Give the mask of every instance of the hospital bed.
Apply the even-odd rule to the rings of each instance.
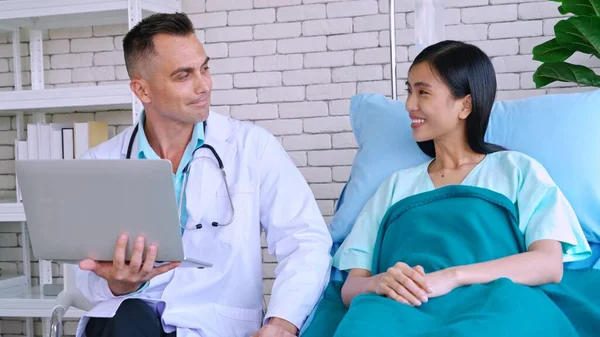
[[[600,124],[600,90],[581,93],[543,96],[495,103],[486,140],[529,154],[544,165],[571,202],[584,227],[585,232],[594,251],[594,255],[585,261],[570,266],[574,268],[595,266],[600,269],[600,177],[596,175],[600,167],[600,152],[597,147],[600,142],[600,137],[596,129]],[[351,99],[350,116],[353,131],[359,145],[359,149],[353,163],[349,180],[342,190],[330,228],[335,243],[334,248],[344,239],[358,213],[383,179],[396,170],[422,162],[425,158],[411,138],[403,102],[397,101],[396,33],[394,0],[389,1],[389,13],[391,80],[391,98],[378,94],[358,94]],[[91,309],[91,305],[76,288],[74,266],[64,264],[64,289],[57,297],[51,320],[51,337],[62,336],[62,319],[66,311],[72,307],[86,311]],[[336,271],[332,270],[332,278],[340,277]],[[388,158],[402,158],[391,163]]]
[[[600,134],[596,131],[600,125],[600,89],[582,88],[579,93],[551,94],[520,99],[495,102],[485,139],[489,142],[529,155],[541,163],[564,194],[575,211],[592,250],[592,255],[583,261],[565,263],[566,269],[600,268],[600,177],[597,173],[600,169]],[[397,80],[395,47],[396,39],[394,0],[390,0],[390,28],[391,98],[381,94],[358,94],[351,98],[349,115],[353,133],[359,148],[352,164],[349,180],[342,189],[329,228],[334,241],[333,254],[351,230],[356,217],[384,179],[396,171],[422,163],[428,159],[417,146],[411,136],[410,121],[403,102],[397,100]],[[332,267],[331,280],[343,280],[345,274]],[[309,325],[314,316],[313,311],[304,326]],[[399,74],[402,78],[408,74]]]

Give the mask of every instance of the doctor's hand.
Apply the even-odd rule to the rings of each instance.
[[[165,273],[179,266],[180,262],[172,262],[155,268],[154,265],[157,254],[157,247],[154,245],[149,246],[146,253],[146,260],[142,262],[142,258],[145,245],[145,238],[142,236],[137,236],[129,264],[125,263],[126,257],[126,250],[128,242],[128,236],[125,234],[121,234],[117,241],[113,257],[113,261],[104,262],[87,259],[80,262],[79,267],[83,270],[88,270],[107,280],[111,292],[116,296],[125,295],[136,291],[147,281],[158,275]]]
[[[256,333],[250,337],[295,337],[298,330],[295,325],[285,320],[275,317],[270,320],[270,322],[265,325]]]

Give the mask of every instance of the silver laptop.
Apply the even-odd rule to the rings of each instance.
[[[181,261],[183,266],[205,268],[213,265],[184,255],[181,231],[170,162],[164,160],[16,160],[16,173],[22,197],[33,253],[39,259],[77,263],[86,258],[102,261],[112,261],[116,242],[120,233],[127,233],[129,237],[126,259],[130,259],[136,236],[142,234],[146,239],[146,248],[152,243],[158,244],[157,261]]]

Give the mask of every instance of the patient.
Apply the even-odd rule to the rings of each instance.
[[[413,136],[424,153],[435,158],[421,165],[397,172],[384,181],[358,217],[351,232],[334,257],[334,264],[338,269],[351,271],[342,291],[344,301],[347,306],[356,295],[367,292],[379,294],[409,305],[419,306],[430,298],[443,295],[460,286],[478,283],[486,283],[504,276],[517,283],[533,286],[561,281],[564,261],[573,261],[587,256],[589,248],[579,223],[570,205],[543,167],[533,159],[521,153],[506,150],[483,141],[496,92],[495,71],[488,57],[477,47],[460,42],[444,41],[422,51],[415,60],[408,74],[406,107],[412,122]],[[524,235],[528,251],[521,254],[483,263],[425,272],[421,266],[410,266],[401,262],[379,275],[371,275],[372,254],[380,223],[389,207],[402,199],[415,194],[452,184],[476,186],[499,192],[518,205],[520,215],[519,226]]]
[[[423,152],[433,158],[424,164],[396,172],[383,182],[358,216],[351,232],[334,256],[334,267],[350,272],[341,290],[342,302],[350,308],[335,336],[360,336],[360,321],[376,323],[391,310],[395,310],[387,322],[409,320],[398,324],[395,336],[410,336],[411,324],[424,324],[413,328],[424,334],[426,325],[432,332],[421,336],[447,335],[459,331],[463,320],[484,319],[476,326],[485,326],[491,330],[481,335],[491,336],[498,325],[488,324],[485,313],[488,309],[524,330],[518,336],[540,331],[526,330],[524,319],[531,321],[536,314],[550,319],[563,315],[548,299],[530,291],[531,287],[559,283],[563,277],[563,262],[580,260],[589,256],[590,250],[574,211],[542,165],[524,154],[508,150],[483,141],[496,93],[496,75],[490,59],[478,47],[455,41],[444,41],[426,48],[416,58],[408,73],[406,107],[412,121],[413,137]],[[429,192],[434,193],[457,187],[485,189],[481,199],[491,198],[508,209],[515,208],[514,229],[511,233],[502,215],[486,217],[491,206],[471,201],[466,205],[460,201],[451,201],[461,209],[444,208],[442,203],[414,216],[393,208],[401,201]],[[480,306],[433,328],[435,314],[443,318],[470,305]],[[435,301],[469,285],[480,285],[477,293],[466,293],[447,301]],[[472,234],[478,231],[501,233],[487,243],[490,249],[466,238],[471,234],[478,241],[486,238],[486,233]],[[384,223],[394,222],[393,217],[402,217],[395,229],[382,238],[380,231]],[[470,216],[471,210],[476,223],[473,229],[462,223],[461,213]],[[506,249],[507,255],[494,244],[509,246],[512,238],[523,247]],[[519,305],[519,300],[548,308],[543,310]],[[569,336],[570,325],[565,324],[560,336]],[[456,224],[445,216],[460,217]],[[374,256],[384,270],[373,264]],[[496,256],[488,261],[479,256]],[[476,214],[475,209],[485,210],[482,215]],[[361,315],[353,314],[354,305]],[[414,317],[419,312],[428,314]]]

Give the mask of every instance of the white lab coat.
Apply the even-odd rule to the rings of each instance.
[[[205,142],[213,147],[222,158],[235,208],[235,220],[230,226],[216,228],[209,225],[197,230],[186,230],[182,237],[185,255],[213,263],[214,267],[201,270],[193,268],[180,268],[152,279],[148,287],[134,297],[149,300],[162,314],[162,321],[168,333],[177,328],[177,336],[226,337],[247,337],[260,329],[264,319],[275,316],[285,319],[300,327],[318,300],[329,279],[331,238],[310,188],[276,138],[261,128],[248,123],[237,121],[211,111],[206,126]],[[228,220],[231,214],[223,179],[214,158],[209,149],[199,149],[194,157],[207,157],[194,162],[190,174],[186,194],[186,206],[189,216],[188,225]],[[79,323],[77,336],[83,336],[88,317],[112,317],[125,297],[113,297],[105,280],[92,273],[77,269],[77,283],[79,289],[95,306]],[[269,252],[277,257],[278,263],[275,280],[267,313],[263,318],[261,227],[265,230]],[[89,151],[84,157],[96,159],[125,158],[133,127],[129,127],[117,136]],[[132,158],[137,154],[137,142],[133,145]]]

